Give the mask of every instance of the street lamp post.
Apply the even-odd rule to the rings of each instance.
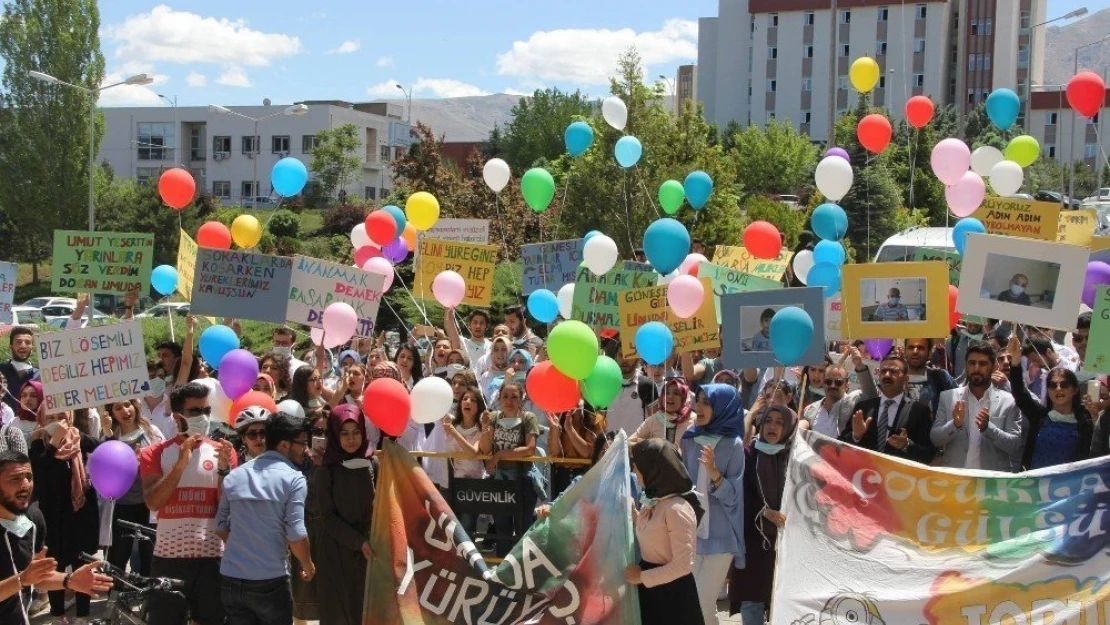
[[[178,126],[177,103],[177,97],[176,95],[171,98],[162,94],[157,94],[159,98],[166,100],[173,107],[175,144],[172,148],[175,150],[176,160],[178,165],[184,166],[184,161],[181,155],[180,140],[180,131]]]
[[[399,84],[395,84],[396,88],[402,91],[402,92],[406,97],[407,104],[406,123],[411,125],[412,92],[411,88],[407,90]]]
[[[1081,7],[1064,15],[1035,25],[1030,28],[1029,37],[1029,47],[1028,64],[1026,76],[1025,117],[1025,127],[1027,134],[1030,130],[1032,77],[1036,47],[1034,44],[1034,40],[1036,29],[1058,21],[1078,18],[1087,14],[1089,10],[1085,7]]]
[[[277,113],[257,118],[252,117],[233,111],[226,107],[218,105],[209,105],[208,110],[212,112],[244,118],[253,122],[254,161],[252,187],[252,208],[259,194],[258,185],[258,161],[260,157],[260,138],[258,134],[258,125],[260,121],[283,115],[292,116],[302,116],[308,112],[308,106],[302,103],[289,106]]]
[[[1073,197],[1074,189],[1074,152],[1076,121],[1079,113],[1073,110],[1071,118],[1071,137],[1072,149],[1068,156],[1068,165],[1069,169],[1068,176],[1069,180],[1068,185],[1068,194],[1069,200]],[[1101,43],[1110,39],[1110,34],[1106,34],[1098,40],[1079,46],[1074,51],[1074,67],[1073,76],[1079,73],[1079,54],[1081,50]]]

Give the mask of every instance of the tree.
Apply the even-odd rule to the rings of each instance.
[[[750,126],[732,135],[733,148],[731,154],[736,166],[739,181],[746,193],[757,194],[800,194],[803,188],[811,184],[818,157],[817,149],[807,136],[802,134],[789,122],[772,121],[764,128]]]
[[[578,91],[571,93],[550,89],[536,90],[531,97],[522,97],[512,110],[512,119],[504,129],[496,128],[489,139],[489,153],[506,161],[514,172],[522,173],[538,163],[556,160],[565,150],[563,139],[565,129],[572,122],[590,117],[598,107]]]
[[[193,234],[200,222],[195,206],[191,204],[179,212],[170,208],[163,203],[154,184],[142,184],[131,178],[119,178],[108,175],[98,168],[97,185],[97,210],[98,228],[106,231],[150,233],[154,235],[155,251],[153,265],[167,264],[176,266],[179,232],[182,228]]]
[[[361,168],[362,162],[357,153],[361,145],[359,137],[359,128],[353,124],[344,124],[334,128],[322,130],[317,133],[310,167],[315,174],[322,193],[327,197],[333,197],[339,189],[352,182]]]
[[[858,254],[867,254],[865,258],[857,257],[857,261],[869,260],[882,244],[884,240],[896,231],[898,225],[895,219],[896,213],[901,206],[901,192],[890,171],[882,162],[876,162],[858,169],[853,186],[841,204],[848,216],[848,230],[846,238],[851,239]]]
[[[938,134],[936,127],[932,123],[919,130],[913,128],[903,121],[896,125],[895,135],[888,150],[889,154],[888,165],[898,187],[902,192],[902,205],[911,209],[920,208],[930,224],[943,226],[948,210],[947,203],[944,193],[944,184],[936,177],[931,168],[930,159],[933,146],[945,136]]]

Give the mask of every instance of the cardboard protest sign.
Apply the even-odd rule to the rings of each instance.
[[[912,260],[916,262],[929,261],[941,261],[946,263],[949,269],[949,284],[955,286],[959,287],[959,281],[962,270],[962,257],[958,252],[941,250],[926,248],[916,248]]]
[[[1090,248],[1092,253],[1105,251],[1110,249],[1110,236],[1093,236],[1090,244]]]
[[[614,269],[600,276],[594,274],[584,266],[580,266],[576,276],[574,294],[572,301],[572,318],[587,324],[597,332],[607,329],[618,329],[620,325],[619,316],[619,307],[620,295],[623,291],[634,288],[642,288],[656,285],[658,274]]]
[[[839,293],[832,297],[824,299],[825,305],[825,342],[841,340],[843,338],[842,327],[842,314],[843,308],[842,295]]]
[[[779,289],[783,288],[782,283],[776,280],[767,279],[711,263],[703,262],[699,266],[698,278],[707,278],[711,281],[715,312],[716,323],[721,324],[721,314],[720,299],[723,294]]]
[[[1096,290],[1096,298],[1092,318],[1083,370],[1096,373],[1110,373],[1110,287],[1100,285]]]
[[[345,302],[353,307],[360,319],[355,336],[364,337],[374,336],[378,311],[382,299],[385,276],[349,266],[304,256],[294,256],[286,311],[286,321],[303,324],[315,328],[322,328],[323,311],[333,302]]]
[[[523,278],[523,294],[527,295],[539,289],[546,289],[556,292],[563,285],[574,282],[578,266],[582,260],[582,253],[584,245],[584,239],[574,239],[526,245],[522,246]]]
[[[655,272],[654,268],[650,263],[635,261],[624,261],[622,269],[630,271],[651,272]]]
[[[1081,210],[1063,210],[1059,212],[1057,235],[1057,241],[1087,247],[1091,246],[1094,235],[1098,222],[1097,211],[1083,209]]]
[[[177,292],[187,298],[192,296],[194,276],[199,246],[184,230],[180,230],[179,246],[176,266],[178,274]]]
[[[972,216],[984,224],[988,234],[995,234],[1051,241],[1056,241],[1061,208],[1059,204],[1012,198],[987,197],[981,206]]]
[[[102,408],[107,402],[143,398],[149,387],[142,327],[140,321],[125,321],[118,324],[107,325],[36,335],[36,349],[40,370],[40,380],[43,384],[45,412],[51,414],[65,410],[94,407]]]
[[[714,252],[712,263],[758,277],[776,281],[781,280],[785,271],[789,264],[793,255],[792,251],[784,247],[776,259],[761,259],[753,257],[744,247],[717,245]]]
[[[466,292],[462,303],[473,306],[489,306],[492,298],[493,284],[499,249],[497,246],[472,243],[446,241],[441,239],[425,238],[420,243],[420,253],[416,263],[413,291],[414,296],[426,299],[433,298],[432,285],[435,278],[441,271],[452,270],[460,274],[465,282]]]
[[[422,241],[426,238],[430,238],[447,241],[488,244],[489,240],[489,220],[483,219],[440,218],[430,230],[417,232],[416,243],[417,249],[413,251],[418,256]]]
[[[13,322],[12,308],[16,283],[17,269],[17,264],[10,262],[0,262],[0,324],[9,324]]]
[[[144,294],[149,291],[154,249],[154,238],[152,234],[134,233],[99,232],[56,230],[54,236],[52,279],[52,293],[63,293],[124,294],[135,289]]]
[[[191,300],[191,313],[197,315],[209,315],[217,317],[232,317],[279,323],[286,322],[286,304],[288,300],[293,262],[293,258],[245,252],[200,248],[197,260],[194,289]]]
[[[664,285],[625,290],[620,295],[619,305],[622,357],[630,358],[636,355],[635,332],[641,325],[654,321],[663,322],[670,328],[674,339],[674,348],[679,354],[699,349],[710,349],[720,347],[719,325],[716,320],[714,303],[709,295],[712,285],[709,279],[699,278],[707,295],[693,317],[681,319],[669,306],[667,298],[668,286]]]

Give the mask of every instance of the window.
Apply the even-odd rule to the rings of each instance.
[[[230,136],[213,136],[213,151],[216,158],[220,159],[230,156],[232,140]]]
[[[1049,112],[1046,117],[1046,126],[1055,126],[1058,122],[1058,112]]]
[[[161,169],[154,167],[136,167],[136,179],[139,184],[149,184],[158,179],[161,174]]]
[[[888,21],[889,17],[889,11],[888,7],[882,6],[878,9],[878,22],[884,22]]]
[[[255,136],[243,136],[241,139],[241,150],[243,154],[253,154],[258,153],[259,137]]]
[[[212,195],[221,198],[231,198],[231,185],[230,181],[214,181],[212,184]]]
[[[773,112],[769,112],[767,118],[768,120],[772,120],[776,119],[776,114]]]
[[[981,55],[975,54],[970,54],[968,57],[968,71],[974,71],[979,69],[979,59]]]
[[[925,38],[918,38],[914,40],[914,53],[925,53]]]
[[[194,126],[190,132],[190,160],[195,161],[202,161],[206,159],[206,154],[203,143],[203,137],[201,129]]]
[[[982,70],[987,71],[991,70],[992,62],[992,57],[990,53],[986,53],[981,55],[980,62],[981,67],[979,68]]]
[[[778,58],[777,57],[777,47],[768,47],[768,58],[773,60]]]
[[[985,36],[989,36],[993,34],[993,18],[984,18],[982,25],[982,30],[981,34]]]
[[[771,13],[768,17],[768,27],[777,27],[779,24],[779,17],[777,13]]]
[[[974,104],[977,90],[973,88],[967,89],[967,104]]]
[[[811,112],[809,111],[803,111],[802,118],[802,123],[805,124],[810,124],[811,122]]]
[[[876,51],[878,56],[885,56],[887,53],[887,42],[883,41],[877,42],[877,47]]]
[[[886,76],[882,75],[879,77],[878,88],[883,89],[885,89],[886,85]]]
[[[804,58],[814,58],[814,45],[805,45],[804,48]]]
[[[971,35],[991,36],[993,32],[993,18],[984,18],[971,21]]]
[[[848,76],[838,76],[838,90],[848,90]]]
[[[840,49],[840,57],[850,57],[850,44],[841,44]]]
[[[851,10],[843,10],[840,15],[840,24],[850,24],[851,20]]]
[[[927,6],[923,4],[918,4],[915,8],[915,19],[920,20],[926,19],[927,15]]]
[[[175,142],[174,123],[152,123],[142,122],[137,124],[137,159],[142,160],[153,160],[158,161],[174,159],[174,146]]]
[[[815,13],[812,11],[806,11],[804,15],[804,24],[810,26],[814,25],[815,21]]]
[[[1029,60],[1029,46],[1027,44],[1019,46],[1018,63],[1019,68],[1028,68]]]
[[[914,73],[914,87],[924,87],[924,73]]]
[[[388,163],[392,161],[390,146],[388,145],[380,145],[380,157],[383,162]]]
[[[1050,144],[1046,146],[1046,152],[1049,158],[1056,158],[1056,149],[1055,145]]]
[[[767,91],[774,94],[777,90],[777,80],[773,79],[767,80]]]
[[[1028,31],[1031,26],[1031,13],[1028,11],[1022,11],[1020,15],[1020,29],[1024,31]]]
[[[812,92],[812,77],[803,77],[803,92]]]
[[[317,139],[316,135],[302,135],[302,153],[307,154],[311,154],[315,147],[317,143]]]
[[[288,154],[290,151],[290,137],[286,135],[287,136],[272,136],[272,153],[276,154],[283,153]]]
[[[1084,158],[1090,159],[1097,157],[1098,151],[1098,143],[1085,143]]]
[[[372,186],[367,186],[364,191],[365,195],[365,199],[372,200],[376,199],[377,192],[377,188]]]
[[[756,26],[755,21],[755,17],[753,14],[750,18],[750,32],[754,33],[755,31]]]
[[[241,182],[241,197],[250,197],[252,198],[258,195],[257,192],[257,186],[254,182],[245,180]]]

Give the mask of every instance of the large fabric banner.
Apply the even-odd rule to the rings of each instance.
[[[435,486],[407,452],[388,440],[380,461],[380,472],[372,525],[371,543],[375,556],[369,564],[363,625],[533,624],[548,625],[635,625],[641,622],[635,588],[624,583],[624,568],[633,562],[627,443],[622,434],[599,462],[577,484],[554,503],[547,519],[535,524],[496,569],[489,569]]]
[[[940,469],[913,464],[856,448],[805,430],[795,439],[784,498],[786,525],[779,538],[772,618],[773,625],[834,625],[853,623],[896,625],[1110,625],[1110,457],[1020,474]]]

